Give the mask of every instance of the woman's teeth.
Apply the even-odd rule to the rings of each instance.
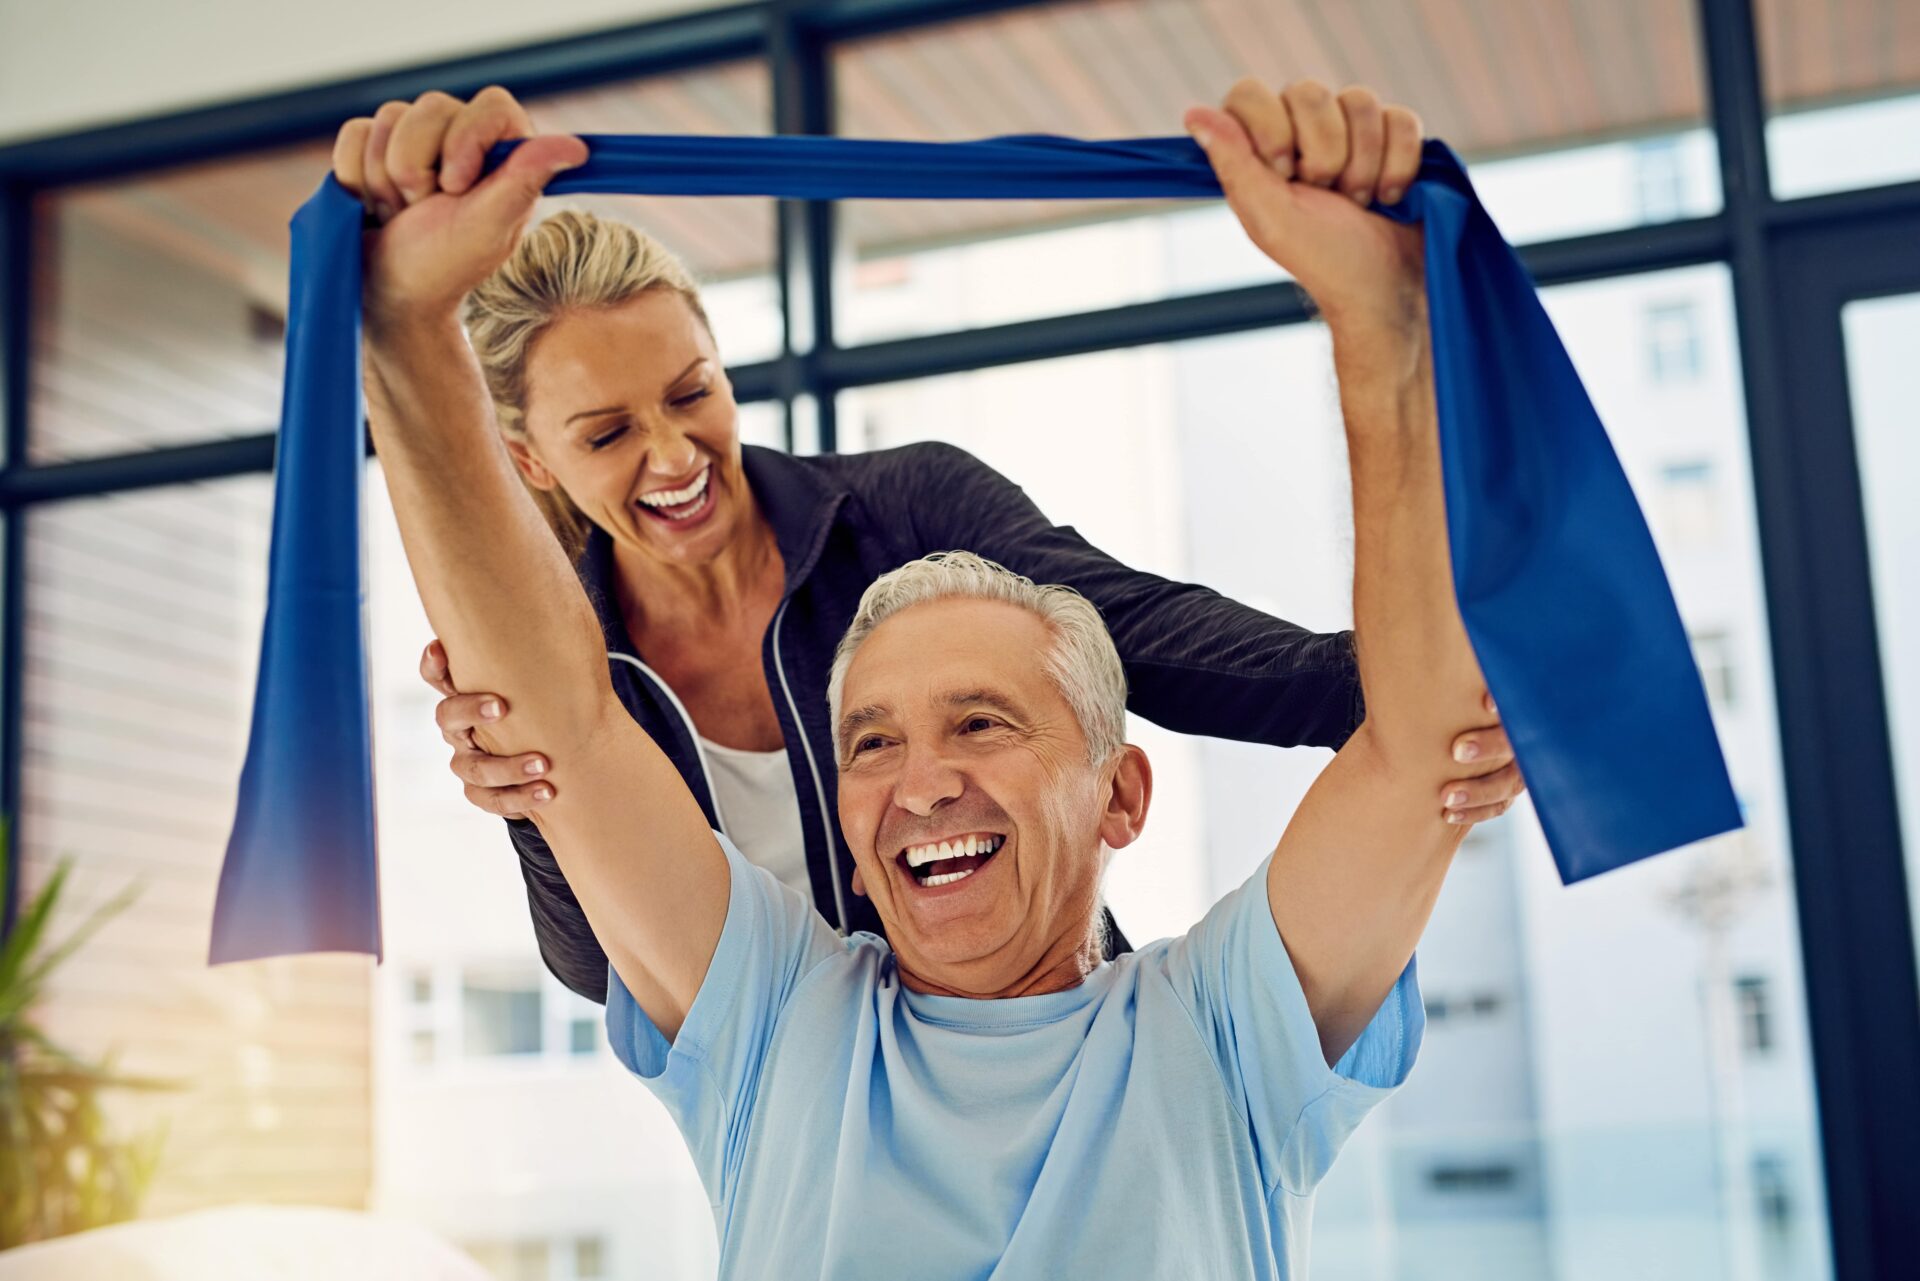
[[[639,500],[645,506],[670,519],[680,519],[691,513],[670,510],[694,504],[705,495],[710,481],[711,467],[709,464],[687,487],[674,490],[663,490],[642,494]]]

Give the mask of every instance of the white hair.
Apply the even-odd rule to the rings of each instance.
[[[1073,711],[1086,738],[1091,764],[1103,764],[1124,746],[1126,686],[1122,663],[1108,631],[1094,605],[1070,586],[1043,585],[968,551],[945,551],[912,561],[878,578],[864,592],[854,618],[836,650],[828,685],[829,712],[837,735],[846,676],[857,649],[884,620],[914,605],[952,598],[1000,601],[1028,609],[1049,625],[1055,640],[1045,658],[1045,667]]]

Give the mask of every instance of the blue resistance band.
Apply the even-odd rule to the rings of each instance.
[[[1741,818],[1682,624],[1646,524],[1595,411],[1522,265],[1476,198],[1460,160],[1442,141],[1426,141],[1419,178],[1399,204],[1375,212],[1425,228],[1425,262],[1449,535],[1458,605],[1564,882],[1572,882],[1738,826]],[[314,951],[381,952],[365,632],[362,528],[363,428],[360,363],[361,205],[330,176],[294,217],[286,376],[276,473],[267,609],[249,746],[213,920],[214,963]],[[551,182],[548,192],[801,198],[1219,198],[1222,192],[1202,150],[1186,136],[1098,142],[1036,135],[942,144],[801,137],[587,136],[591,159]]]

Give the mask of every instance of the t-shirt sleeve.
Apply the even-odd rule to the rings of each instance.
[[[715,833],[728,862],[731,883],[725,924],[704,979],[679,1033],[671,1043],[660,1033],[609,965],[606,1017],[610,1042],[621,1063],[645,1082],[667,1107],[687,1142],[711,1198],[718,1204],[736,1170],[755,1094],[779,1017],[798,981],[822,961],[844,953],[844,944],[811,904],[764,869],[749,862],[723,833]]]
[[[1331,1069],[1326,1064],[1306,997],[1272,916],[1266,889],[1269,857],[1246,883],[1220,901],[1189,933],[1168,943],[1164,963],[1177,994],[1187,1004],[1231,1094],[1250,1125],[1268,1197],[1279,1187],[1297,1196],[1310,1193],[1330,1168],[1341,1147],[1368,1113],[1405,1080],[1417,1055],[1426,1021],[1412,958],[1356,1042]]]

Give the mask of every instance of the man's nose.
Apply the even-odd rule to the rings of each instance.
[[[936,747],[915,745],[910,742],[905,747],[902,769],[895,786],[895,804],[918,816],[930,816],[945,804],[957,799],[965,790],[965,778]]]

